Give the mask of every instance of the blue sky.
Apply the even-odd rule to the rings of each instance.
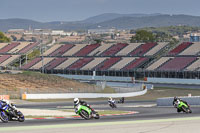
[[[32,19],[37,21],[41,21],[45,22],[50,21],[67,21],[82,20],[89,17],[104,13],[120,13],[124,14],[129,13],[149,13],[147,14],[153,13],[176,14],[186,14],[191,15],[200,16],[200,0],[0,0],[0,19],[11,18],[21,18]]]

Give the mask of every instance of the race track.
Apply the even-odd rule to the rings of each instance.
[[[34,126],[49,125],[70,124],[94,123],[114,122],[123,121],[127,121],[148,120],[155,120],[160,119],[179,118],[196,117],[200,116],[200,107],[192,107],[193,114],[177,113],[175,108],[171,107],[156,107],[154,101],[148,102],[149,101],[143,102],[128,101],[124,104],[118,104],[117,103],[118,107],[116,110],[132,111],[140,112],[139,113],[128,115],[105,116],[103,116],[98,120],[84,120],[81,118],[69,118],[49,119],[42,119],[26,120],[26,121],[22,123],[14,121],[7,123],[0,123],[0,127],[8,127],[29,126]],[[43,104],[27,105],[19,105],[19,107],[28,108],[52,109],[59,107],[71,106],[72,104],[69,102],[63,102],[59,103],[47,103]],[[106,102],[91,102],[90,104],[94,109],[99,110],[112,110],[107,104]]]

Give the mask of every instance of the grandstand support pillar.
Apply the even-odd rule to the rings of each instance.
[[[21,56],[20,58],[20,69],[21,67]]]
[[[26,63],[27,65],[27,53],[25,56]]]

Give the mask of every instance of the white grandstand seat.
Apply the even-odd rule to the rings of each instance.
[[[49,62],[52,61],[54,58],[51,57],[51,58],[44,58],[43,61],[42,60],[40,62],[37,63],[29,69],[40,69],[42,67],[42,64],[45,65],[48,64]],[[43,63],[42,63],[43,62]]]
[[[174,57],[161,57],[160,59],[156,61],[148,67],[147,68],[146,70],[155,70],[156,69],[164,63],[168,61],[170,59]]]
[[[130,44],[116,54],[118,56],[128,55],[128,54],[142,44],[140,43],[128,43]]]
[[[7,43],[0,43],[0,49],[1,49],[9,44]]]
[[[13,62],[15,60],[21,56],[19,55],[12,55],[12,56],[0,64],[0,66],[6,66]]]
[[[120,70],[126,66],[128,64],[134,60],[136,59],[133,57],[123,57],[122,60],[121,60],[115,64],[110,68],[108,69],[111,70]]]
[[[101,44],[101,46],[100,46],[91,52],[89,53],[91,54],[87,54],[90,56],[97,55],[97,56],[104,52],[105,51],[113,45],[114,44]]]
[[[63,45],[61,45],[57,44],[53,46],[45,52],[42,54],[45,56],[47,56],[52,53],[57,49]]]
[[[64,69],[71,65],[78,60],[80,59],[78,58],[70,57],[72,58],[68,58],[67,60],[56,67],[54,69],[60,70],[58,69]]]
[[[29,42],[20,42],[20,44],[14,48],[7,52],[10,53],[16,53],[23,49],[24,48],[31,43]]]
[[[150,50],[145,54],[143,55],[147,56],[151,56],[155,54],[160,50],[165,47],[168,43],[164,42],[166,43],[158,43],[158,45],[157,45]]]
[[[189,47],[184,50],[184,51],[179,54],[180,55],[195,55],[199,53],[200,51],[200,42],[196,42],[194,43]]]
[[[94,58],[94,60],[93,60],[87,64],[83,67],[82,66],[81,70],[90,70],[97,66],[99,64],[106,60],[106,58],[105,57],[102,57],[98,58]]]
[[[186,68],[185,70],[193,71],[200,68],[200,58],[199,56],[198,60],[197,60]]]
[[[71,56],[78,52],[80,50],[88,44],[77,44],[69,50],[62,55],[65,56]]]

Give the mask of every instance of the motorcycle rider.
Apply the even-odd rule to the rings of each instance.
[[[113,100],[111,96],[108,100],[109,105],[114,106],[115,105],[115,101],[114,98]]]
[[[95,112],[94,109],[91,108],[89,104],[86,104],[88,103],[84,101],[79,99],[80,98],[74,98],[74,107],[75,107],[80,104],[81,105],[85,106],[92,110],[93,114]]]
[[[190,105],[185,101],[175,96],[173,101],[173,105],[174,107],[176,102],[181,102],[181,101],[187,105],[188,106]],[[177,107],[177,112],[181,112],[182,111],[178,108]]]
[[[2,106],[3,107],[7,105],[8,105],[9,109],[10,108],[8,113],[13,116],[16,117],[17,117],[16,113],[17,115],[17,109],[14,104],[9,102],[8,100],[3,99],[1,100],[0,101],[0,102]]]
[[[119,99],[118,103],[122,103],[123,104],[125,99],[124,98],[123,96],[121,99],[120,97],[120,101]]]

